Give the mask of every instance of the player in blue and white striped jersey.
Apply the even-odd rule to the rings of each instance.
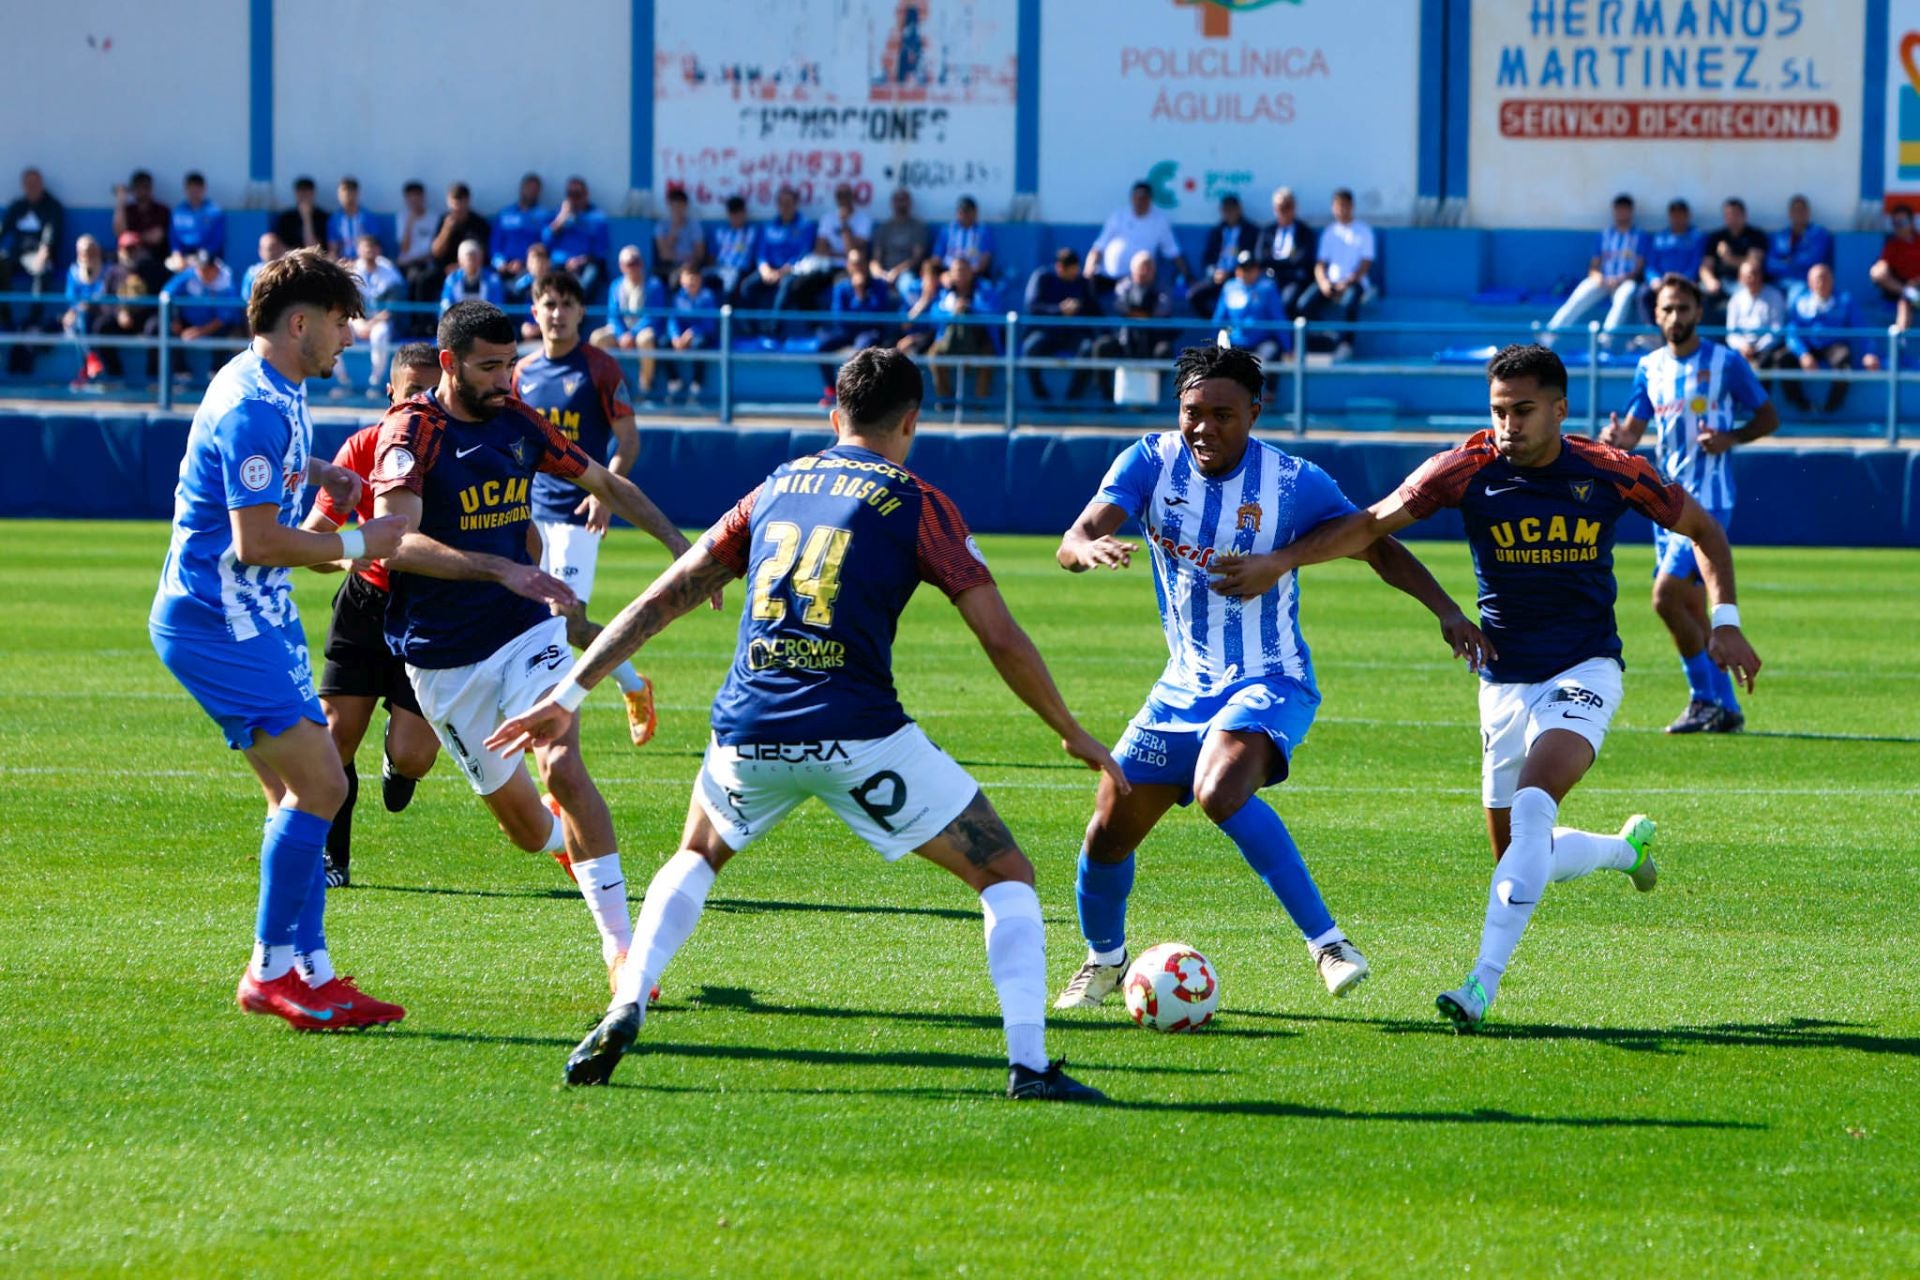
[[[1256,793],[1289,775],[1292,754],[1304,740],[1321,699],[1299,622],[1299,585],[1295,574],[1265,575],[1266,554],[1354,508],[1323,469],[1250,437],[1261,409],[1262,371],[1258,357],[1241,349],[1210,347],[1184,351],[1175,367],[1180,429],[1150,434],[1117,458],[1099,492],[1064,536],[1056,558],[1068,571],[1126,567],[1137,546],[1114,537],[1128,519],[1138,520],[1146,534],[1170,660],[1114,751],[1132,791],[1102,781],[1080,858],[1075,890],[1089,958],[1057,999],[1058,1008],[1098,1005],[1117,985],[1127,967],[1125,912],[1134,877],[1134,850],[1172,805],[1195,802],[1236,845],[1299,927],[1329,992],[1342,996],[1368,974],[1367,962],[1336,925],[1283,821]],[[1361,553],[1381,578],[1427,605],[1440,620],[1444,638],[1477,669],[1489,653],[1483,636],[1413,555],[1390,538]]]
[[[1773,433],[1779,426],[1778,412],[1747,361],[1737,351],[1698,336],[1703,301],[1698,285],[1689,277],[1671,273],[1660,281],[1655,300],[1655,318],[1666,344],[1639,360],[1625,418],[1613,413],[1600,442],[1632,451],[1651,422],[1656,432],[1656,463],[1662,478],[1682,486],[1724,528],[1730,527],[1735,495],[1729,450]],[[1705,591],[1691,539],[1656,525],[1653,605],[1674,639],[1691,692],[1687,709],[1666,729],[1668,733],[1738,732],[1745,723],[1731,677],[1709,658],[1706,645],[1711,632]],[[1750,415],[1745,426],[1735,425],[1741,411]]]

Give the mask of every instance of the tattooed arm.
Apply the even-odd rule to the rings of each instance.
[[[684,554],[607,625],[584,653],[567,682],[589,690],[668,625],[720,591],[739,575],[713,556],[702,541]],[[486,741],[487,748],[509,754],[563,737],[574,720],[574,712],[556,700],[557,690],[527,712],[502,724]]]

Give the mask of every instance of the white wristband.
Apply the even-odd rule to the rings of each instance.
[[[357,528],[339,530],[337,535],[341,543],[341,554],[340,559],[355,560],[362,558],[365,553],[365,534]]]
[[[1727,627],[1739,628],[1741,624],[1738,606],[1731,602],[1714,605],[1711,611],[1711,624],[1712,628]]]
[[[576,681],[570,672],[549,695],[556,704],[571,712],[576,711],[585,700],[589,692],[587,688]]]

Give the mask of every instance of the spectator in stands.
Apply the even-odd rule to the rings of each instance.
[[[167,265],[175,270],[183,269],[187,260],[203,250],[217,257],[225,256],[226,215],[219,205],[207,198],[205,177],[197,171],[189,171],[183,179],[183,200],[173,207],[170,216],[170,243],[172,252]]]
[[[1860,318],[1850,293],[1835,291],[1833,269],[1823,262],[1809,268],[1805,289],[1788,302],[1786,347],[1804,371],[1811,373],[1822,369],[1843,370],[1852,368],[1854,339],[1839,331],[1860,327]],[[1844,405],[1850,383],[1843,378],[1831,382],[1824,406],[1825,412],[1833,413]],[[1788,382],[1783,391],[1793,407],[1804,410],[1809,407],[1803,386],[1797,382]],[[1875,371],[1881,366],[1877,355],[1867,351],[1859,357],[1862,368]]]
[[[488,264],[485,245],[478,240],[470,239],[457,246],[457,268],[445,278],[440,298],[440,311],[442,315],[458,302],[477,299],[504,307],[505,297],[501,280]]]
[[[502,287],[510,302],[521,301],[528,303],[529,308],[523,315],[520,326],[522,340],[528,342],[540,341],[539,325],[532,319],[530,305],[541,279],[553,269],[552,252],[544,242],[536,241],[527,248],[522,275],[514,279],[502,279]]]
[[[718,286],[718,296],[739,306],[741,287],[751,276],[759,257],[759,229],[748,220],[746,199],[739,195],[727,197],[725,204],[726,221],[713,229],[710,253],[713,276]]]
[[[243,302],[250,300],[254,282],[261,270],[268,264],[284,256],[287,251],[285,246],[274,232],[269,231],[261,235],[257,243],[257,260],[246,268],[242,276],[238,295]]]
[[[872,273],[897,288],[903,278],[917,278],[920,264],[928,254],[930,244],[929,229],[924,222],[913,215],[912,193],[903,188],[894,191],[890,200],[891,216],[874,227],[872,250]]]
[[[118,272],[123,277],[127,275],[137,276],[143,285],[142,296],[156,296],[169,278],[161,262],[147,253],[145,245],[136,232],[123,232],[118,238],[116,261],[111,271]],[[121,297],[125,292],[116,281],[109,283],[108,292]]]
[[[963,257],[968,262],[974,276],[981,279],[990,279],[994,274],[997,246],[993,230],[979,221],[977,201],[968,194],[957,199],[954,220],[942,229],[933,246],[932,255],[950,265]]]
[[[1676,198],[1667,204],[1667,227],[1646,238],[1644,282],[1638,294],[1638,323],[1650,325],[1654,322],[1653,307],[1657,294],[1657,283],[1670,273],[1696,280],[1706,251],[1704,235],[1692,226],[1690,208],[1686,199]],[[1650,349],[1659,342],[1654,335],[1644,335],[1636,343]]]
[[[1766,233],[1748,222],[1744,201],[1737,197],[1731,197],[1722,203],[1723,226],[1709,236],[1699,273],[1706,314],[1703,319],[1707,324],[1724,317],[1727,302],[1737,281],[1740,264],[1751,256],[1759,256],[1764,261],[1768,240]]]
[[[1164,256],[1173,262],[1181,278],[1191,280],[1192,273],[1175,239],[1170,221],[1164,211],[1154,207],[1152,186],[1143,180],[1132,185],[1128,204],[1112,213],[1107,219],[1087,255],[1087,268],[1096,292],[1109,293],[1129,269],[1134,255],[1142,249]]]
[[[1080,256],[1073,248],[1063,246],[1056,252],[1053,266],[1035,268],[1026,287],[1022,310],[1028,316],[1087,319],[1099,314],[1100,308],[1082,268]],[[1084,325],[1034,325],[1022,342],[1022,354],[1031,359],[1082,353],[1090,344],[1094,333]],[[1051,399],[1042,370],[1030,367],[1027,372],[1032,395],[1041,402]],[[1089,370],[1075,369],[1070,376],[1067,397],[1072,400],[1083,394],[1089,381]]]
[[[64,208],[47,190],[40,170],[28,167],[21,173],[21,194],[0,215],[0,292],[23,291],[38,295],[50,293],[57,287],[60,247],[63,242]],[[43,322],[37,306],[30,304],[16,311],[10,306],[0,303],[0,329],[35,329]],[[8,365],[15,372],[30,372],[36,348],[13,344]]]
[[[1766,281],[1761,263],[1750,258],[1742,262],[1739,273],[1739,287],[1729,300],[1726,322],[1728,331],[1726,345],[1744,357],[1755,371],[1777,368],[1791,361],[1781,334],[1786,322],[1786,303],[1780,291]],[[1796,384],[1790,389],[1805,399],[1801,388]]]
[[[386,238],[384,220],[361,206],[359,180],[351,176],[343,176],[338,182],[336,191],[339,207],[328,219],[328,241],[331,253],[348,263],[358,258],[360,238],[370,235],[384,248]],[[383,388],[386,367],[384,362],[377,362]]]
[[[1895,205],[1889,214],[1890,233],[1884,242],[1882,252],[1870,269],[1870,277],[1882,294],[1896,306],[1895,326],[1903,332],[1912,327],[1914,308],[1920,301],[1920,233],[1916,232],[1913,211],[1908,205]]]
[[[1623,193],[1612,199],[1612,223],[1601,230],[1585,276],[1548,322],[1548,331],[1541,336],[1541,345],[1553,347],[1561,335],[1559,331],[1582,327],[1592,313],[1605,307],[1604,330],[1610,334],[1632,323],[1646,268],[1647,239],[1634,225],[1635,205],[1631,196]]]
[[[439,281],[433,258],[433,243],[438,221],[428,209],[425,186],[416,179],[404,183],[402,207],[397,222],[395,265],[409,281],[409,295],[419,299],[423,283],[431,277],[433,293],[437,296]]]
[[[108,271],[105,295],[117,302],[103,316],[96,331],[103,336],[124,337],[156,337],[159,331],[158,307],[151,305],[155,293],[139,269],[118,259]],[[117,376],[122,372],[122,361],[117,348],[107,347],[100,352],[106,370]],[[149,348],[144,363],[146,377],[152,379],[156,367],[157,353]],[[141,250],[137,245],[134,249],[122,253],[121,258],[131,256],[144,263],[152,259],[141,259]]]
[[[908,354],[918,354],[929,349],[934,338],[932,318],[944,288],[947,273],[945,263],[937,257],[930,255],[922,260],[918,275],[904,278],[898,288],[906,309],[902,333],[895,342],[896,349]]]
[[[125,185],[115,185],[114,192],[116,203],[113,225],[115,237],[131,232],[138,237],[142,253],[160,263],[168,256],[170,217],[168,209],[153,198],[153,178],[147,170],[136,170]]]
[[[1236,260],[1235,276],[1222,287],[1211,320],[1226,330],[1231,345],[1254,352],[1264,363],[1271,364],[1290,347],[1290,320],[1276,287],[1264,272],[1264,262],[1251,251],[1243,251]],[[1269,371],[1269,391],[1277,385],[1277,373]]]
[[[610,248],[609,231],[605,214],[590,201],[587,182],[577,175],[567,178],[564,200],[541,236],[552,252],[554,261],[575,275],[590,303],[597,304],[606,284],[607,260]]]
[[[854,188],[844,183],[836,187],[834,194],[835,213],[819,223],[814,252],[844,264],[850,252],[857,249],[864,257],[870,251],[874,225],[871,216],[856,207]]]
[[[1134,320],[1163,319],[1172,316],[1173,300],[1169,291],[1158,283],[1157,258],[1151,251],[1141,250],[1135,254],[1130,266],[1128,279],[1116,286],[1108,302],[1114,315]],[[1176,330],[1143,325],[1118,328],[1096,337],[1086,352],[1095,358],[1135,362],[1158,363],[1172,358]]]
[[[219,337],[244,324],[233,273],[222,261],[202,249],[189,260],[188,266],[169,281],[165,289],[173,298],[171,329],[175,337],[190,342]],[[211,350],[187,350],[175,377],[187,376],[199,381],[210,377],[215,361]]]
[[[699,349],[710,349],[718,344],[719,321],[712,313],[719,309],[721,302],[712,289],[706,287],[702,273],[689,264],[681,269],[678,289],[674,295],[667,324],[669,346],[674,350],[684,352]],[[678,376],[669,372],[668,397],[679,397],[684,383],[688,400],[698,400],[701,395],[701,363],[684,359],[678,363]]]
[[[705,232],[702,223],[691,217],[689,197],[684,188],[676,186],[669,189],[667,196],[667,219],[656,226],[654,237],[655,258],[654,270],[660,280],[666,282],[676,281],[681,267],[689,264],[703,270],[706,257]]]
[[[898,301],[890,284],[872,274],[867,253],[857,246],[846,253],[847,275],[833,285],[830,302],[833,319],[819,332],[822,351],[838,351],[879,345],[892,326],[889,322],[898,313]],[[823,383],[822,407],[832,406],[835,399],[836,365],[824,364],[819,367]]]
[[[643,398],[652,396],[657,369],[654,354],[668,301],[665,287],[657,277],[648,272],[643,254],[637,245],[626,245],[618,255],[619,276],[614,283],[609,298],[609,322],[594,331],[590,339],[593,345],[610,352],[635,351],[639,353],[639,392]]]
[[[1261,233],[1254,252],[1263,262],[1266,274],[1274,283],[1289,316],[1297,315],[1314,285],[1318,238],[1314,228],[1297,218],[1296,196],[1290,187],[1280,186],[1272,193],[1271,204],[1276,221]]]
[[[72,383],[74,390],[83,387],[106,370],[118,376],[120,368],[116,350],[105,349],[115,357],[111,362],[83,343],[86,335],[99,331],[109,313],[101,304],[106,295],[108,268],[102,246],[94,236],[82,234],[76,242],[74,263],[67,270],[65,295],[68,307],[62,319],[63,330],[83,345],[82,366]]]
[[[1812,221],[1810,204],[1806,196],[1797,194],[1788,201],[1788,226],[1768,237],[1765,261],[1766,274],[1770,280],[1798,283],[1807,279],[1809,271],[1817,264],[1833,265],[1834,239],[1828,230]]]
[[[811,253],[818,233],[814,223],[800,215],[798,191],[791,187],[782,187],[776,198],[776,216],[759,228],[759,253],[754,275],[741,287],[741,301],[748,309],[781,311],[802,308],[808,303],[810,290],[817,280],[801,272],[800,261]],[[776,332],[773,324],[759,326],[767,333]]]
[[[1260,229],[1244,217],[1242,203],[1238,195],[1230,193],[1222,197],[1219,205],[1221,221],[1209,230],[1203,257],[1203,267],[1206,277],[1192,289],[1187,302],[1196,316],[1210,316],[1222,288],[1234,275],[1239,255],[1244,252],[1252,252],[1259,256]]]
[[[530,301],[529,296],[516,293],[515,283],[526,274],[527,249],[542,239],[542,234],[557,212],[540,205],[544,182],[537,173],[526,172],[520,180],[516,202],[498,211],[493,221],[491,241],[492,267],[507,283],[509,300],[516,302]]]
[[[368,389],[377,394],[385,387],[393,334],[393,316],[388,308],[392,301],[405,297],[406,281],[393,262],[383,255],[381,241],[375,233],[364,232],[355,241],[356,255],[348,267],[359,283],[364,316],[350,321],[356,339],[369,343],[371,377]],[[340,387],[349,387],[346,362],[342,360],[335,364]]]
[[[1345,322],[1353,323],[1364,298],[1371,287],[1369,274],[1376,255],[1376,236],[1370,225],[1355,218],[1353,192],[1345,187],[1335,190],[1331,204],[1333,219],[1319,235],[1315,268],[1315,287],[1308,292],[1300,312],[1312,318],[1329,309],[1338,307]],[[1333,353],[1335,361],[1352,357],[1354,336],[1350,329],[1339,334]]]
[[[445,205],[429,250],[442,278],[460,264],[461,251],[468,241],[479,243],[484,255],[490,245],[491,227],[487,220],[472,208],[471,191],[467,183],[455,181],[446,190]],[[440,287],[440,280],[433,282],[436,292]]]
[[[988,357],[972,365],[976,398],[984,398],[991,394],[996,331],[995,323],[966,323],[974,317],[991,318],[998,308],[998,299],[990,283],[976,274],[970,259],[963,256],[953,260],[947,269],[946,286],[932,310],[940,322],[929,350],[938,357]],[[936,396],[951,400],[955,386],[954,366],[936,366],[932,370]]]
[[[277,215],[273,227],[274,232],[289,250],[327,245],[329,213],[317,205],[315,183],[311,177],[301,176],[293,182],[294,206]]]

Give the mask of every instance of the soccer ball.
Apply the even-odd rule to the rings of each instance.
[[[1197,1030],[1211,1019],[1219,1004],[1219,981],[1210,960],[1185,943],[1170,942],[1152,946],[1133,961],[1122,983],[1126,1008],[1136,1024],[1153,1030],[1170,1033]]]

